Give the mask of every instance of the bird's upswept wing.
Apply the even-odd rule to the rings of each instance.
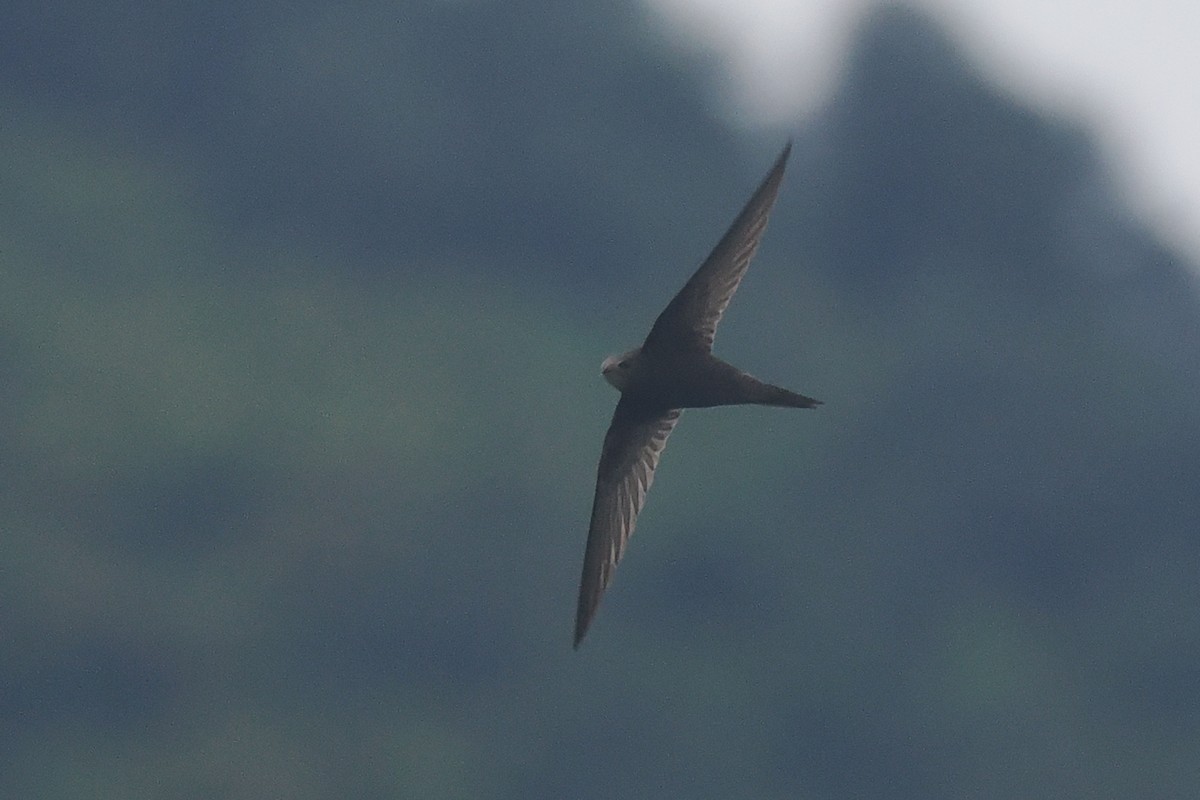
[[[581,580],[573,644],[578,647],[586,632],[634,528],[665,444],[681,413],[679,409],[667,410],[647,407],[623,397],[618,404],[603,444]]]
[[[756,250],[777,195],[791,148],[790,141],[746,205],[710,254],[656,320],[644,344],[646,350],[665,350],[691,348],[711,350],[717,325],[737,288]]]

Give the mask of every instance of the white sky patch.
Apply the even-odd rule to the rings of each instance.
[[[997,83],[1044,110],[1059,112],[1084,122],[1096,134],[1135,210],[1146,217],[1172,244],[1200,263],[1200,3],[1195,0],[913,0],[912,5],[933,15]],[[875,3],[858,0],[647,0],[676,31],[720,53],[730,73],[729,101],[737,117],[751,123],[779,123],[811,113],[835,87],[855,25]]]

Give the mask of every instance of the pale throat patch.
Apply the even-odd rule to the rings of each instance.
[[[636,358],[640,351],[640,347],[622,354],[607,357],[602,364],[602,375],[609,384],[622,391],[628,386],[630,377],[635,365]]]

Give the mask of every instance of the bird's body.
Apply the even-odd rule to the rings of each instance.
[[[658,353],[640,348],[621,357],[632,364],[626,368],[629,372],[628,380],[618,388],[624,397],[644,405],[663,409],[706,408],[720,406],[753,404],[786,407],[810,408],[818,404],[814,399],[763,382],[706,351],[694,349]]]
[[[710,255],[659,316],[642,346],[603,361],[602,376],[622,393],[602,449],[576,614],[575,647],[581,642],[632,533],[666,441],[683,409],[748,404],[814,409],[821,402],[759,380],[711,354],[716,328],[756,249],[779,187],[790,148],[790,142],[766,177]]]

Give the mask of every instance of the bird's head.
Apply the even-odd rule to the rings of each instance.
[[[602,375],[609,384],[621,391],[625,390],[628,386],[639,356],[641,348],[639,347],[619,355],[607,357],[602,364]]]

